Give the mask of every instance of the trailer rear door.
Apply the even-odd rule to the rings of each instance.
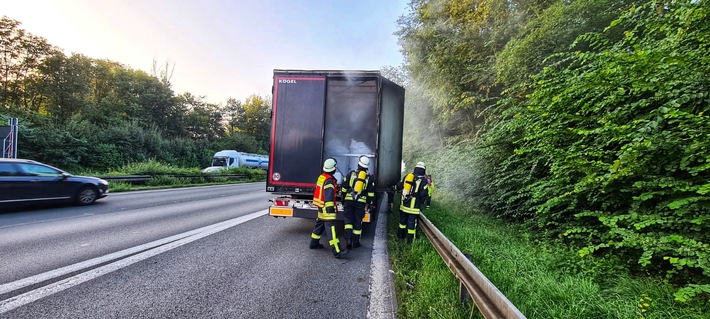
[[[311,76],[294,74],[274,75],[274,90],[270,155],[269,168],[267,182],[267,191],[274,192],[299,192],[301,188],[313,189],[315,185],[315,180],[320,173],[320,164],[322,160],[322,154],[325,101],[326,95],[326,78],[322,76]]]

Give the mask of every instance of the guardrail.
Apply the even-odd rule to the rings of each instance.
[[[146,182],[152,178],[161,177],[186,178],[203,178],[212,179],[219,178],[238,179],[245,178],[248,176],[245,174],[204,174],[200,175],[134,175],[112,176],[95,176],[97,177],[106,180],[110,182],[124,182],[135,183]]]
[[[511,319],[521,319],[526,318],[485,276],[478,268],[474,266],[470,260],[452,243],[422,214],[420,214],[420,226],[427,237],[447,265],[456,277],[460,280],[462,287],[472,299],[484,317],[488,319],[496,319],[500,318]]]

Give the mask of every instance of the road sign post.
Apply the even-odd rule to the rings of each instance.
[[[19,122],[17,118],[11,118],[7,121],[9,126],[0,127],[0,138],[2,138],[2,158],[17,158],[17,149],[18,127],[18,122]]]

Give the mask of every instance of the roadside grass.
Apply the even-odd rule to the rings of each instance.
[[[254,182],[260,181],[262,180],[226,180],[216,179],[209,182],[199,183],[168,184],[157,184],[151,185],[143,184],[141,185],[137,184],[133,184],[125,182],[111,182],[109,185],[109,190],[113,193],[130,191],[149,190],[159,189],[191,187],[204,186],[217,185],[234,184]]]
[[[108,171],[107,175],[150,175],[173,174],[200,174],[201,170],[198,168],[183,168],[168,164],[161,163],[153,160],[143,162],[132,163],[122,166],[120,169]]]
[[[472,213],[473,209],[444,199],[433,201],[432,206],[424,212],[428,219],[465,254],[470,255],[471,260],[502,293],[528,318],[625,318],[646,319],[669,318],[710,318],[710,305],[704,302],[682,303],[674,300],[675,287],[651,278],[635,278],[624,271],[614,259],[582,258],[572,249],[555,244],[535,242],[528,231],[519,226],[505,224],[488,216]],[[411,246],[396,238],[398,219],[398,210],[396,206],[388,217],[388,244],[399,308],[398,318],[483,318],[472,303],[467,305],[459,301],[459,283],[419,228],[417,238]]]

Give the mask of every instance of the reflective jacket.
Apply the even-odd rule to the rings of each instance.
[[[360,171],[352,170],[349,174],[345,175],[341,187],[342,196],[344,203],[353,202],[372,205],[374,204],[375,196],[375,179],[369,174],[366,175],[363,190],[359,194],[355,193],[355,185],[357,181],[357,176]]]
[[[323,172],[318,178],[314,194],[313,201],[314,205],[318,207],[318,218],[322,220],[336,220],[336,196],[337,190],[336,179],[329,173]]]
[[[405,196],[402,196],[402,202],[401,200],[400,210],[406,213],[413,214],[420,214],[422,205],[425,203],[429,196],[429,187],[428,182],[425,175],[417,175],[416,169],[412,188],[409,195]],[[402,190],[402,186],[405,182],[406,174],[405,177],[398,185],[398,189]]]

